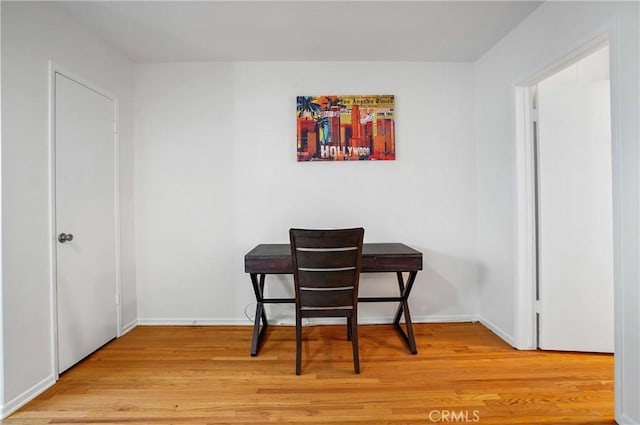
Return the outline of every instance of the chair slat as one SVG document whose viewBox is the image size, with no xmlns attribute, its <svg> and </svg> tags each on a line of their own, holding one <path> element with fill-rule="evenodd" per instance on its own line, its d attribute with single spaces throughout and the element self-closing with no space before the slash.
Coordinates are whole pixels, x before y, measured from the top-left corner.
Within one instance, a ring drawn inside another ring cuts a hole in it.
<svg viewBox="0 0 640 425">
<path fill-rule="evenodd" d="M 338 307 L 353 306 L 354 304 L 353 296 L 354 292 L 353 287 L 352 289 L 338 290 L 327 290 L 323 291 L 311 290 L 306 290 L 300 289 L 301 308 L 310 307 Z"/>
<path fill-rule="evenodd" d="M 326 309 L 321 310 L 300 310 L 300 318 L 340 318 L 344 317 L 347 318 L 351 318 L 355 317 L 353 309 Z"/>
<path fill-rule="evenodd" d="M 342 229 L 340 230 L 329 230 L 325 231 L 321 230 L 304 230 L 298 233 L 297 240 L 297 247 L 330 248 L 349 246 L 358 246 L 358 242 L 359 238 L 357 234 L 350 234 L 341 230 L 349 230 L 347 229 Z"/>
<path fill-rule="evenodd" d="M 301 286 L 310 287 L 328 287 L 351 286 L 355 284 L 357 269 L 352 270 L 336 271 L 314 271 L 314 272 L 299 270 L 299 281 Z"/>
<path fill-rule="evenodd" d="M 347 266 L 355 267 L 358 259 L 358 250 L 353 251 L 297 251 L 297 266 L 300 268 L 332 268 L 349 267 Z"/>
</svg>

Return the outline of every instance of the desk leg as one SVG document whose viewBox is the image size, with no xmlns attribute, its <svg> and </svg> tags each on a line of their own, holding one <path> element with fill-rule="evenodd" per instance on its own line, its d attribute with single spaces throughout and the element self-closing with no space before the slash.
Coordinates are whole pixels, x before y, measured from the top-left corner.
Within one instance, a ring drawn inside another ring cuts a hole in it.
<svg viewBox="0 0 640 425">
<path fill-rule="evenodd" d="M 402 299 L 396 311 L 393 324 L 394 326 L 401 335 L 407 344 L 412 354 L 417 354 L 417 349 L 410 314 L 408 303 L 408 299 L 417 274 L 417 272 L 415 271 L 410 272 L 408 281 L 406 287 L 405 286 L 402 272 L 397 272 L 397 279 Z M 406 334 L 400 323 L 400 318 L 404 314 L 406 329 L 407 329 Z"/>
<path fill-rule="evenodd" d="M 251 349 L 251 356 L 257 356 L 260 346 L 264 339 L 268 327 L 268 323 L 265 310 L 264 311 L 263 295 L 265 279 L 265 274 L 261 274 L 258 281 L 258 275 L 252 273 L 250 275 L 256 299 L 256 310 L 255 315 Z M 262 320 L 262 330 L 260 327 L 260 323 Z"/>
</svg>

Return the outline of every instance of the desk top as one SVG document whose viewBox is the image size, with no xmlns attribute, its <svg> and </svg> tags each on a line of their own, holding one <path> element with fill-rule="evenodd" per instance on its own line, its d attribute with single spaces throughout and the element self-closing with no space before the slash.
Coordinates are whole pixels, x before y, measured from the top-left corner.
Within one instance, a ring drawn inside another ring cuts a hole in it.
<svg viewBox="0 0 640 425">
<path fill-rule="evenodd" d="M 422 270 L 422 253 L 401 243 L 364 243 L 363 248 L 361 272 L 388 272 L 415 271 Z M 290 248 L 290 244 L 259 244 L 245 255 L 245 272 L 261 274 L 293 274 L 293 268 Z"/>
</svg>

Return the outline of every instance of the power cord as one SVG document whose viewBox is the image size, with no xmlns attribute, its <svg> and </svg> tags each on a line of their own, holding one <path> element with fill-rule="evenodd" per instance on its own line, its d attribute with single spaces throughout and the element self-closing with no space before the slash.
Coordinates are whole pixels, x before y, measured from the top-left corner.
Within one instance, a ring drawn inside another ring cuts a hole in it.
<svg viewBox="0 0 640 425">
<path fill-rule="evenodd" d="M 245 306 L 244 313 L 244 314 L 248 321 L 252 324 L 255 322 L 255 315 L 251 315 L 248 311 L 250 307 L 251 307 L 253 311 L 255 311 L 256 303 L 257 302 L 251 302 Z M 307 318 L 303 318 L 302 322 L 302 326 L 304 327 L 313 325 L 311 319 Z M 293 325 L 295 326 L 295 316 Z M 282 323 L 278 323 L 276 324 L 280 324 Z"/>
</svg>

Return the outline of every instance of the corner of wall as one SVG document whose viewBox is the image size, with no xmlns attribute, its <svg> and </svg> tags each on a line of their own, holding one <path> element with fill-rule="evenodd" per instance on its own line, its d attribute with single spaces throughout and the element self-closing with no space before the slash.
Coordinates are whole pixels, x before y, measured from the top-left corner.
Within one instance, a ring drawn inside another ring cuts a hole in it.
<svg viewBox="0 0 640 425">
<path fill-rule="evenodd" d="M 513 337 L 506 332 L 493 322 L 487 319 L 480 315 L 478 315 L 478 321 L 484 326 L 490 330 L 499 337 L 514 348 L 517 348 Z"/>
<path fill-rule="evenodd" d="M 138 320 L 136 319 L 127 324 L 122 326 L 118 331 L 118 337 L 122 337 L 123 336 L 135 328 L 139 325 Z"/>
</svg>

